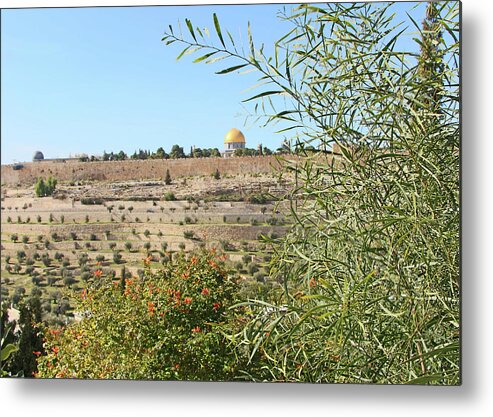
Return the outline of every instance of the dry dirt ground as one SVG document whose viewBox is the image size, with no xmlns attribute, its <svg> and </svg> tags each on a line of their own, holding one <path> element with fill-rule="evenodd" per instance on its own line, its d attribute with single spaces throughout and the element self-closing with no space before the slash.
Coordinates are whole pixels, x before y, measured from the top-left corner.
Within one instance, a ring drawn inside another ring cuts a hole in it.
<svg viewBox="0 0 493 417">
<path fill-rule="evenodd" d="M 209 176 L 182 178 L 169 185 L 157 181 L 131 182 L 95 182 L 59 184 L 53 197 L 36 198 L 33 186 L 21 188 L 2 187 L 1 216 L 1 272 L 3 297 L 10 295 L 17 285 L 30 289 L 33 285 L 57 288 L 66 285 L 82 285 L 81 277 L 84 272 L 92 274 L 97 268 L 108 274 L 113 269 L 118 276 L 123 267 L 134 275 L 143 267 L 143 259 L 149 255 L 153 257 L 152 267 L 156 268 L 176 251 L 189 251 L 200 246 L 217 246 L 224 250 L 231 267 L 236 264 L 236 268 L 243 277 L 254 275 L 255 268 L 248 268 L 248 257 L 265 275 L 269 257 L 269 245 L 261 241 L 260 235 L 282 235 L 290 227 L 285 217 L 287 202 L 281 198 L 289 190 L 290 182 L 267 174 L 245 175 L 215 179 Z M 250 202 L 252 196 L 268 196 L 282 199 L 277 205 L 273 200 L 261 204 Z M 78 261 L 86 253 L 89 260 L 85 266 Z M 175 195 L 176 201 L 166 201 L 164 195 Z M 43 257 L 50 259 L 47 266 L 43 261 Z M 89 198 L 98 204 L 87 204 Z M 75 281 L 68 284 L 67 276 Z M 237 265 L 242 261 L 243 267 Z"/>
</svg>

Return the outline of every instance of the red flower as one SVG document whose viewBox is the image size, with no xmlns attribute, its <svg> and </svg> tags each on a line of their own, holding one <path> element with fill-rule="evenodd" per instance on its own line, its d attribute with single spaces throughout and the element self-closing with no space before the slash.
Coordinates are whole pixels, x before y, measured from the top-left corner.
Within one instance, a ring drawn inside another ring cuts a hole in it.
<svg viewBox="0 0 493 417">
<path fill-rule="evenodd" d="M 202 295 L 208 295 L 210 292 L 208 288 L 203 288 L 201 292 Z"/>
<path fill-rule="evenodd" d="M 315 287 L 317 284 L 316 280 L 314 280 L 316 279 L 312 277 L 310 280 L 309 285 L 311 287 Z"/>
<path fill-rule="evenodd" d="M 220 303 L 216 302 L 214 303 L 213 304 L 213 310 L 216 311 L 220 308 Z"/>
<path fill-rule="evenodd" d="M 199 333 L 201 330 L 199 326 L 196 327 L 192 329 L 192 333 Z"/>
<path fill-rule="evenodd" d="M 184 299 L 184 303 L 187 304 L 191 304 L 192 302 L 192 298 L 190 297 L 185 297 Z"/>
<path fill-rule="evenodd" d="M 102 276 L 102 271 L 103 270 L 99 269 L 95 271 L 94 271 L 93 275 L 96 277 L 98 277 L 98 278 Z"/>
<path fill-rule="evenodd" d="M 190 261 L 191 265 L 193 265 L 197 264 L 198 259 L 197 258 L 196 256 L 193 256 Z"/>
<path fill-rule="evenodd" d="M 154 314 L 155 310 L 155 306 L 154 302 L 149 302 L 147 303 L 148 307 L 148 312 L 152 315 Z"/>
<path fill-rule="evenodd" d="M 151 261 L 152 261 L 153 257 L 151 256 L 149 256 L 143 260 L 145 265 L 148 266 L 149 266 Z"/>
<path fill-rule="evenodd" d="M 180 367 L 180 365 L 179 364 L 175 364 L 174 367 L 177 371 Z"/>
<path fill-rule="evenodd" d="M 39 351 L 33 351 L 33 354 L 37 357 L 39 357 L 41 354 L 41 352 Z"/>
<path fill-rule="evenodd" d="M 59 351 L 59 347 L 58 346 L 54 346 L 53 348 L 52 346 L 52 350 L 56 355 Z"/>
<path fill-rule="evenodd" d="M 188 273 L 183 273 L 181 276 L 182 278 L 186 279 L 191 275 Z"/>
</svg>

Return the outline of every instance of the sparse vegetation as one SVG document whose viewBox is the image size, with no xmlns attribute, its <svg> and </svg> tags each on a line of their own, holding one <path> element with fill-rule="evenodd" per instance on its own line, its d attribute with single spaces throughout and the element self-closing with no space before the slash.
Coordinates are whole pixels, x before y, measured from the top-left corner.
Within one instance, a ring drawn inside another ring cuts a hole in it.
<svg viewBox="0 0 493 417">
<path fill-rule="evenodd" d="M 176 199 L 175 194 L 172 192 L 166 192 L 164 195 L 164 200 L 167 201 L 175 201 Z"/>
</svg>

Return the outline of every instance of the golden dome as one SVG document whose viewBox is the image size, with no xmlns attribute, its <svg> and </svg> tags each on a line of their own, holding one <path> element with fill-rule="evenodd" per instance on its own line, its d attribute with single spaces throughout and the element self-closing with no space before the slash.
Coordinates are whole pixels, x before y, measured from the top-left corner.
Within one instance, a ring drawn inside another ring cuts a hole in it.
<svg viewBox="0 0 493 417">
<path fill-rule="evenodd" d="M 231 128 L 233 129 L 229 130 L 225 137 L 224 142 L 225 144 L 230 143 L 245 143 L 246 141 L 244 136 L 241 131 L 235 128 Z"/>
</svg>

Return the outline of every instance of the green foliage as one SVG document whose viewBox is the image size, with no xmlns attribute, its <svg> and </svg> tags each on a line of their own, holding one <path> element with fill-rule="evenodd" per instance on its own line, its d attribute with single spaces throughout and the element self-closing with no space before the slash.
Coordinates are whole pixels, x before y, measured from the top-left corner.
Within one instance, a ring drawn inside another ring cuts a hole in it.
<svg viewBox="0 0 493 417">
<path fill-rule="evenodd" d="M 164 195 L 164 200 L 167 201 L 175 201 L 176 199 L 175 194 L 172 192 L 166 192 Z"/>
<path fill-rule="evenodd" d="M 170 158 L 177 159 L 186 157 L 184 153 L 183 147 L 181 147 L 178 145 L 173 145 L 170 152 Z"/>
<path fill-rule="evenodd" d="M 458 384 L 459 380 L 459 144 L 459 2 L 441 2 L 429 4 L 420 42 L 422 56 L 417 60 L 414 52 L 395 50 L 406 29 L 395 21 L 391 3 L 331 3 L 319 6 L 301 5 L 286 17 L 294 28 L 275 44 L 272 58 L 265 55 L 263 47 L 257 48 L 248 33 L 249 52 L 243 56 L 233 42 L 222 37 L 216 15 L 213 20 L 221 44 L 216 46 L 198 32 L 188 39 L 170 30 L 163 39 L 167 44 L 180 43 L 186 47 L 182 55 L 191 48 L 208 52 L 193 62 L 210 62 L 229 57 L 236 64 L 217 73 L 225 74 L 247 66 L 258 72 L 262 91 L 248 99 L 267 123 L 282 123 L 281 132 L 294 131 L 293 138 L 286 141 L 278 153 L 286 154 L 285 169 L 297 179 L 294 191 L 287 199 L 291 205 L 292 230 L 275 247 L 272 272 L 282 283 L 285 293 L 277 300 L 248 303 L 253 315 L 236 339 L 241 339 L 253 355 L 264 352 L 262 372 L 246 371 L 252 380 L 323 382 Z M 291 163 L 290 153 L 305 157 Z"/>
<path fill-rule="evenodd" d="M 20 330 L 19 334 L 15 336 L 14 343 L 18 348 L 11 356 L 5 367 L 7 372 L 13 375 L 18 375 L 27 377 L 31 377 L 35 375 L 37 371 L 37 364 L 36 357 L 40 355 L 44 352 L 43 343 L 43 333 L 40 325 L 42 310 L 39 296 L 32 296 L 27 299 L 20 302 L 18 306 L 20 313 L 18 325 Z"/>
<path fill-rule="evenodd" d="M 43 178 L 38 178 L 34 186 L 35 195 L 38 197 L 42 197 L 51 196 L 53 193 L 55 189 L 57 184 L 57 180 L 54 178 L 50 176 L 45 182 Z"/>
<path fill-rule="evenodd" d="M 183 232 L 183 234 L 184 238 L 189 239 L 194 239 L 195 237 L 194 232 L 190 230 L 187 230 Z"/>
<path fill-rule="evenodd" d="M 170 185 L 172 182 L 171 176 L 168 168 L 166 171 L 165 180 L 164 180 L 166 185 Z"/>
<path fill-rule="evenodd" d="M 233 303 L 237 284 L 227 277 L 221 261 L 213 253 L 204 251 L 188 257 L 182 256 L 175 258 L 172 265 L 166 266 L 160 271 L 154 272 L 146 268 L 143 278 L 125 279 L 123 284 L 101 277 L 82 292 L 76 307 L 78 311 L 86 312 L 83 320 L 69 324 L 65 329 L 47 329 L 45 347 L 47 354 L 39 359 L 39 377 L 131 379 L 192 380 L 231 380 L 237 372 L 239 357 L 221 329 L 234 319 L 229 308 Z"/>
<path fill-rule="evenodd" d="M 268 196 L 262 193 L 257 193 L 259 194 L 254 194 L 250 195 L 247 199 L 248 202 L 254 204 L 266 204 L 268 201 Z"/>
<path fill-rule="evenodd" d="M 102 198 L 92 197 L 84 197 L 80 199 L 80 201 L 82 205 L 102 205 L 104 204 L 104 200 Z M 107 207 L 110 212 L 112 211 Z"/>
</svg>

